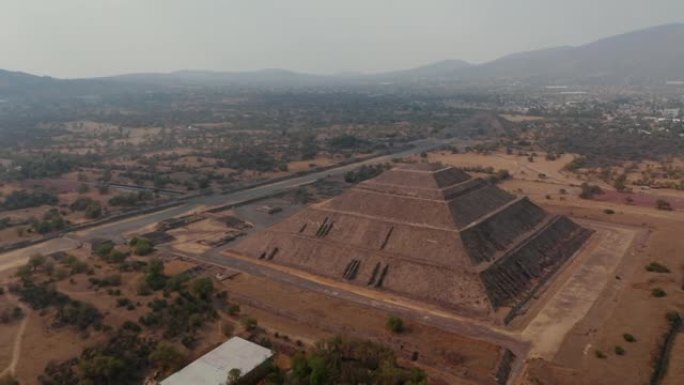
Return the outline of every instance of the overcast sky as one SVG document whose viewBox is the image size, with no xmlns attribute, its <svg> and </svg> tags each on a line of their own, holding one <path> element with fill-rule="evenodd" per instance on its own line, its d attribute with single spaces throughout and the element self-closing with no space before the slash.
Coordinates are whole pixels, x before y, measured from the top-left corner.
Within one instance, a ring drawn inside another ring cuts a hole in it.
<svg viewBox="0 0 684 385">
<path fill-rule="evenodd" d="M 313 73 L 372 72 L 407 68 L 440 60 L 457 58 L 477 63 L 487 61 L 509 53 L 552 46 L 582 44 L 602 37 L 667 23 L 684 21 L 684 0 L 0 0 L 0 68 L 61 77 L 84 77 L 135 72 L 164 72 L 182 69 L 218 70 L 222 71 L 280 68 Z"/>
</svg>

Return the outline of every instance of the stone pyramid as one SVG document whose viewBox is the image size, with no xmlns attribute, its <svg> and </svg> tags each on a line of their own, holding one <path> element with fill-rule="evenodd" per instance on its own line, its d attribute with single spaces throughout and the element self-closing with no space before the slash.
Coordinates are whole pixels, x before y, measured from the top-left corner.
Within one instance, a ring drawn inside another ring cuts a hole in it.
<svg viewBox="0 0 684 385">
<path fill-rule="evenodd" d="M 592 233 L 563 216 L 550 215 L 524 197 L 516 197 L 483 180 L 451 167 L 423 163 L 402 165 L 357 185 L 338 197 L 312 206 L 289 218 L 240 242 L 233 251 L 245 255 L 359 285 L 394 292 L 406 297 L 438 304 L 475 316 L 488 316 L 500 309 L 509 310 L 525 302 L 538 286 L 578 250 Z"/>
</svg>

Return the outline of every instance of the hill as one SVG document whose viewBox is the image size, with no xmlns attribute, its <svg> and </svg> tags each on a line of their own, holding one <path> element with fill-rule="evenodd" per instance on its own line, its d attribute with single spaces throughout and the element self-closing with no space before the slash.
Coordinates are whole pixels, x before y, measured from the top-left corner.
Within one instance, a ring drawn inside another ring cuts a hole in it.
<svg viewBox="0 0 684 385">
<path fill-rule="evenodd" d="M 66 80 L 36 76 L 24 73 L 0 70 L 0 97 L 101 95 L 116 92 L 146 91 L 168 87 L 208 87 L 234 85 L 247 87 L 284 88 L 319 87 L 325 86 L 346 87 L 371 86 L 388 82 L 410 85 L 450 84 L 480 85 L 516 82 L 539 84 L 640 84 L 661 85 L 670 80 L 684 80 L 684 24 L 670 24 L 606 38 L 581 46 L 565 46 L 512 54 L 484 64 L 474 65 L 461 60 L 446 60 L 410 69 L 373 74 L 353 74 L 319 75 L 300 73 L 279 69 L 239 72 L 183 71 L 168 73 L 141 73 L 91 79 Z"/>
<path fill-rule="evenodd" d="M 684 24 L 670 24 L 606 38 L 585 45 L 574 47 L 559 47 L 509 55 L 488 63 L 464 69 L 460 74 L 463 78 L 470 80 L 512 80 L 538 82 L 568 82 L 617 84 L 630 83 L 662 83 L 668 80 L 684 79 L 684 47 L 681 43 L 684 39 Z"/>
</svg>

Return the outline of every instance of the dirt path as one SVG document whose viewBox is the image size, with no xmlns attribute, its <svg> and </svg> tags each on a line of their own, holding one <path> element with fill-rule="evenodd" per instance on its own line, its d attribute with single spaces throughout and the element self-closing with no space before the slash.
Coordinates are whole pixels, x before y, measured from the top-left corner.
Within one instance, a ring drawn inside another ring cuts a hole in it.
<svg viewBox="0 0 684 385">
<path fill-rule="evenodd" d="M 1 254 L 0 255 L 0 273 L 15 269 L 26 263 L 31 256 L 37 254 L 48 254 L 60 251 L 67 251 L 78 247 L 80 243 L 77 241 L 64 237 L 62 238 L 57 238 L 35 245 Z"/>
<path fill-rule="evenodd" d="M 614 273 L 636 237 L 637 231 L 632 229 L 604 226 L 594 223 L 590 223 L 597 231 L 595 236 L 600 237 L 594 248 L 585 252 L 583 256 L 591 256 L 582 262 L 572 275 L 549 299 L 542 309 L 520 334 L 524 339 L 532 342 L 529 358 L 539 357 L 548 360 L 552 360 L 565 337 L 579 321 L 583 319 L 605 287 L 614 281 Z"/>
<path fill-rule="evenodd" d="M 13 349 L 12 354 L 12 359 L 10 363 L 7 368 L 0 372 L 0 378 L 8 374 L 14 376 L 21 354 L 21 350 L 23 338 L 27 324 L 31 314 L 29 309 L 24 306 L 20 304 L 20 306 L 26 315 L 23 319 L 14 341 Z"/>
</svg>

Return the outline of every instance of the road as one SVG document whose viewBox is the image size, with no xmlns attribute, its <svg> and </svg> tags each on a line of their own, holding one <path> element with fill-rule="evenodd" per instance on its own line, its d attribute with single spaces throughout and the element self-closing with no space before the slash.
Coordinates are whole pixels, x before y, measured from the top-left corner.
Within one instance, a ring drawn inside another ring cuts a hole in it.
<svg viewBox="0 0 684 385">
<path fill-rule="evenodd" d="M 301 185 L 309 184 L 327 176 L 339 176 L 362 165 L 382 163 L 441 147 L 450 144 L 451 140 L 425 139 L 410 143 L 414 146 L 402 151 L 319 172 L 309 174 L 226 194 L 220 194 L 194 197 L 177 206 L 156 212 L 112 222 L 88 229 L 70 233 L 61 238 L 54 239 L 35 245 L 5 253 L 0 254 L 0 275 L 25 263 L 31 255 L 40 254 L 47 254 L 58 251 L 65 251 L 77 247 L 81 242 L 95 238 L 105 238 L 122 241 L 125 234 L 156 223 L 162 220 L 172 218 L 206 206 L 214 206 L 228 204 L 234 204 L 283 192 Z M 469 145 L 469 141 L 462 144 Z"/>
</svg>

